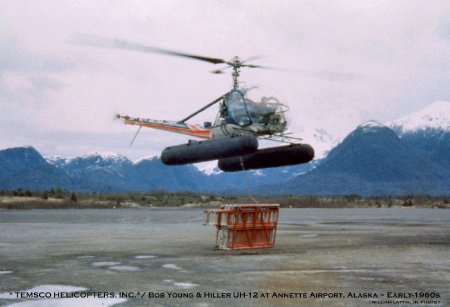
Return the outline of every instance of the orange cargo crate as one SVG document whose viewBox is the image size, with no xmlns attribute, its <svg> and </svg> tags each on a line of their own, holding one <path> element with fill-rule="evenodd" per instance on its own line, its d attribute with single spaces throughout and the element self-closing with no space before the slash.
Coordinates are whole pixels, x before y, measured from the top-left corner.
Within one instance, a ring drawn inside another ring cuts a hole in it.
<svg viewBox="0 0 450 307">
<path fill-rule="evenodd" d="M 274 246 L 275 242 L 278 218 L 279 208 L 278 204 L 246 204 L 242 205 L 224 205 L 219 209 L 205 210 L 206 218 L 205 224 L 216 226 L 217 230 L 216 235 L 216 249 L 223 249 L 227 250 L 240 249 L 249 249 L 270 248 Z"/>
</svg>

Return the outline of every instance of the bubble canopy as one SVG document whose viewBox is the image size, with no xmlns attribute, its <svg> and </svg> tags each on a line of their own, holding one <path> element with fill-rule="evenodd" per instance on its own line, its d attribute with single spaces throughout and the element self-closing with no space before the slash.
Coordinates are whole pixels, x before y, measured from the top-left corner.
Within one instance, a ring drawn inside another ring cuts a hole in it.
<svg viewBox="0 0 450 307">
<path fill-rule="evenodd" d="M 255 86 L 250 87 L 245 87 L 230 91 L 226 97 L 228 118 L 228 122 L 243 127 L 254 125 L 270 128 L 271 131 L 281 132 L 285 130 L 287 126 L 287 122 L 285 117 L 285 113 L 288 109 L 287 105 L 281 102 L 280 99 L 268 93 L 266 89 Z"/>
</svg>

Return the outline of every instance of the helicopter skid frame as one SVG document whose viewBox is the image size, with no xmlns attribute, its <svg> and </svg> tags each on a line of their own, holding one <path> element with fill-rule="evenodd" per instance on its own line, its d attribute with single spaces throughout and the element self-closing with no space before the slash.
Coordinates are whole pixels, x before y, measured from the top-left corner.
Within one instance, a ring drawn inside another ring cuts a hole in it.
<svg viewBox="0 0 450 307">
<path fill-rule="evenodd" d="M 291 144 L 301 144 L 303 140 L 303 139 L 295 137 L 288 135 L 291 133 L 276 133 L 278 134 L 273 134 L 257 135 L 258 139 L 273 141 L 282 143 Z M 233 128 L 236 130 L 249 133 L 251 134 L 255 134 L 255 132 L 251 130 L 247 129 L 237 128 Z"/>
<path fill-rule="evenodd" d="M 298 144 L 302 143 L 303 140 L 300 138 L 290 136 L 286 134 L 272 134 L 274 135 L 264 136 L 260 136 L 259 139 L 269 140 L 272 141 L 290 144 Z"/>
</svg>

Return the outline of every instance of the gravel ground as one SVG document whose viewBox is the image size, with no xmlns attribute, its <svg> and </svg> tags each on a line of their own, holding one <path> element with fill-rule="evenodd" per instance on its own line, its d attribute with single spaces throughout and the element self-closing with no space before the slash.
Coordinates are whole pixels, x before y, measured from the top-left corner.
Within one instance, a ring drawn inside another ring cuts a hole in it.
<svg viewBox="0 0 450 307">
<path fill-rule="evenodd" d="M 109 305 L 120 306 L 227 306 L 231 305 L 252 306 L 271 305 L 284 306 L 362 306 L 372 304 L 446 306 L 450 301 L 450 209 L 281 209 L 275 248 L 262 250 L 214 251 L 215 227 L 203 226 L 203 212 L 199 209 L 109 209 L 0 211 L 0 304 L 19 306 L 105 306 Z"/>
</svg>

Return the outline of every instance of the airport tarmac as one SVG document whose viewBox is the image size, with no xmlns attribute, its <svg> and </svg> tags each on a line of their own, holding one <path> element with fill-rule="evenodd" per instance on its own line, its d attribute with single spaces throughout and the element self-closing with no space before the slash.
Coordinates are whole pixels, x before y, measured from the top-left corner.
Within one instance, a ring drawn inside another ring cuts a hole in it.
<svg viewBox="0 0 450 307">
<path fill-rule="evenodd" d="M 215 227 L 202 225 L 204 212 L 200 209 L 165 208 L 143 209 L 0 210 L 0 304 L 18 306 L 150 306 L 227 306 L 231 305 L 252 306 L 329 306 L 402 305 L 444 306 L 450 304 L 450 210 L 442 209 L 392 208 L 354 209 L 281 209 L 276 244 L 274 249 L 230 251 L 214 250 Z"/>
</svg>

